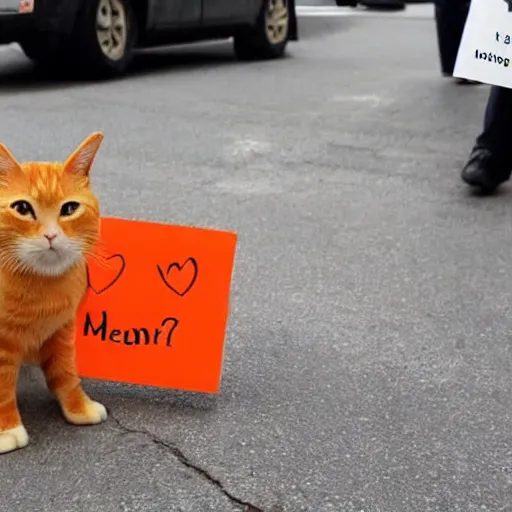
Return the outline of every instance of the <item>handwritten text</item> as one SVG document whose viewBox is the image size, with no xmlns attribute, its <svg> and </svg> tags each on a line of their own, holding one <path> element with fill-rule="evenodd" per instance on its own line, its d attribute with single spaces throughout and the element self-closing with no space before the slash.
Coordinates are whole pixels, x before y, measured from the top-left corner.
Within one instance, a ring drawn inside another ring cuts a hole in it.
<svg viewBox="0 0 512 512">
<path fill-rule="evenodd" d="M 101 316 L 101 321 L 94 322 L 90 313 L 86 313 L 83 332 L 84 336 L 88 336 L 90 332 L 94 336 L 99 336 L 102 341 L 109 341 L 130 346 L 146 345 L 159 345 L 162 337 L 166 347 L 172 347 L 172 335 L 179 322 L 175 317 L 167 317 L 163 319 L 159 327 L 152 329 L 142 327 L 132 328 L 127 330 L 115 329 L 110 329 L 108 323 L 108 316 L 106 311 L 102 311 Z"/>
<path fill-rule="evenodd" d="M 475 59 L 482 60 L 504 66 L 504 67 L 508 67 L 510 63 L 510 59 L 499 56 L 491 52 L 483 52 L 477 49 L 475 52 Z"/>
<path fill-rule="evenodd" d="M 497 42 L 501 42 L 506 45 L 510 45 L 512 41 L 511 36 L 508 34 L 503 35 L 496 31 L 495 36 Z"/>
</svg>

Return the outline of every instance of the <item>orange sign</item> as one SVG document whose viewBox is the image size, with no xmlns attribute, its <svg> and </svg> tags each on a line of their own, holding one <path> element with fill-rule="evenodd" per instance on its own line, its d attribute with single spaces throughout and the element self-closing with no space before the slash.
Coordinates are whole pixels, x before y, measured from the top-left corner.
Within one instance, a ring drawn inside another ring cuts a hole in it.
<svg viewBox="0 0 512 512">
<path fill-rule="evenodd" d="M 77 366 L 82 377 L 211 393 L 219 392 L 225 334 L 227 324 L 231 280 L 237 237 L 236 233 L 206 229 L 109 218 L 102 218 L 100 257 L 89 259 L 88 272 L 89 287 L 86 298 L 79 311 L 77 323 Z"/>
</svg>

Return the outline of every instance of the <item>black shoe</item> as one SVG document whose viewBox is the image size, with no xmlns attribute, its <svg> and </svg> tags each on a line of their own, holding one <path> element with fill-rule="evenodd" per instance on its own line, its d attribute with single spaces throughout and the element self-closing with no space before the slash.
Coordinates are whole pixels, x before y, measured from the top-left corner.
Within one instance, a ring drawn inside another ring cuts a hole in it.
<svg viewBox="0 0 512 512">
<path fill-rule="evenodd" d="M 480 189 L 482 193 L 489 194 L 493 193 L 501 184 L 509 179 L 511 170 L 507 170 L 498 164 L 493 154 L 488 149 L 474 149 L 468 161 L 462 170 L 461 175 L 462 180 L 469 185 Z"/>
</svg>

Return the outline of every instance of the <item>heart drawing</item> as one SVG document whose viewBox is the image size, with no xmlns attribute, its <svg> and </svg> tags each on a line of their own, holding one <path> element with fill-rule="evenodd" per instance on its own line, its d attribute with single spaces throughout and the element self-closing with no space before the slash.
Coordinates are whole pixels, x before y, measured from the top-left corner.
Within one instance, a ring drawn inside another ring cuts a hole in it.
<svg viewBox="0 0 512 512">
<path fill-rule="evenodd" d="M 188 293 L 192 288 L 198 276 L 198 266 L 196 261 L 193 257 L 189 257 L 182 265 L 176 262 L 169 264 L 165 272 L 158 264 L 157 268 L 160 276 L 165 285 L 176 294 L 182 297 Z"/>
<path fill-rule="evenodd" d="M 95 264 L 92 273 L 90 265 L 87 266 L 87 278 L 89 288 L 98 295 L 102 294 L 114 285 L 119 280 L 123 273 L 126 265 L 124 257 L 120 254 L 115 254 L 103 259 L 108 263 L 104 265 Z"/>
</svg>

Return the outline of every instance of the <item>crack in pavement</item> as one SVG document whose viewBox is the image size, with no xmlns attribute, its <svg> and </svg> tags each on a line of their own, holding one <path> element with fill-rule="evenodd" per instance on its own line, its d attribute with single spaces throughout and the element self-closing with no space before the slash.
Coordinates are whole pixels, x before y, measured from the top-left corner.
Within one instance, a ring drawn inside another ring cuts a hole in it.
<svg viewBox="0 0 512 512">
<path fill-rule="evenodd" d="M 243 512 L 264 512 L 263 510 L 248 502 L 241 500 L 229 492 L 224 486 L 221 481 L 213 476 L 206 470 L 190 461 L 180 449 L 171 443 L 157 437 L 152 434 L 147 430 L 135 429 L 126 426 L 118 419 L 110 413 L 109 416 L 124 433 L 129 433 L 143 435 L 149 437 L 154 444 L 165 448 L 182 464 L 193 471 L 214 486 L 231 501 L 239 506 L 243 507 Z"/>
</svg>

